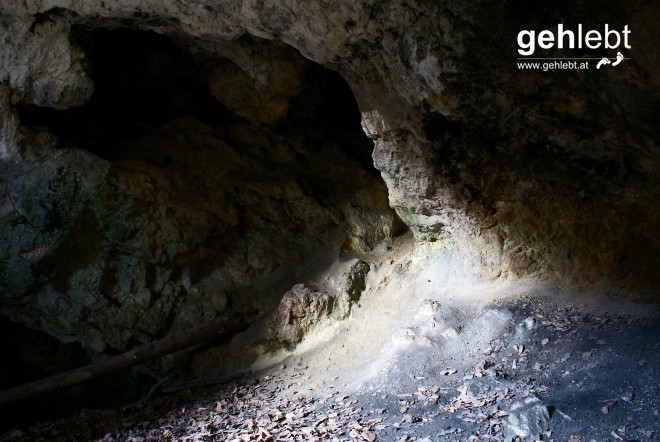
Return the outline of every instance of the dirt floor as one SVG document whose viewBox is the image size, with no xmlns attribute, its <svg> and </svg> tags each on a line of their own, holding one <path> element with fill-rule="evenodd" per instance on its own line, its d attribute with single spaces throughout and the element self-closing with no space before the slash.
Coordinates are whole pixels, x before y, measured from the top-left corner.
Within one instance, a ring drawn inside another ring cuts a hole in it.
<svg viewBox="0 0 660 442">
<path fill-rule="evenodd" d="M 0 437 L 0 441 L 255 441 L 559 441 L 660 441 L 660 317 L 658 307 L 602 294 L 565 293 L 550 285 L 522 282 L 494 287 L 483 285 L 458 286 L 464 271 L 448 256 L 424 250 L 411 250 L 409 244 L 401 244 L 390 252 L 372 256 L 373 273 L 360 305 L 346 322 L 338 324 L 331 339 L 323 332 L 270 368 L 246 373 L 238 379 L 208 379 L 209 386 L 178 384 L 180 392 L 156 395 L 154 399 L 115 410 L 83 410 L 71 416 L 25 428 L 14 428 Z"/>
</svg>

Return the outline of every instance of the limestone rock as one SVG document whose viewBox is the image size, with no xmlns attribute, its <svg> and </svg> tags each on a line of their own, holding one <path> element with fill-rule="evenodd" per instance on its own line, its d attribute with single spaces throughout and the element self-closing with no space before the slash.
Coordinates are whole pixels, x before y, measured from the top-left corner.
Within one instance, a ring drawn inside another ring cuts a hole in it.
<svg viewBox="0 0 660 442">
<path fill-rule="evenodd" d="M 293 347 L 300 342 L 310 330 L 332 314 L 335 303 L 335 299 L 327 294 L 322 292 L 309 289 L 303 284 L 297 284 L 290 291 L 286 292 L 272 318 L 267 336 L 269 340 L 274 339 L 278 341 L 287 348 Z"/>
<path fill-rule="evenodd" d="M 231 61 L 214 68 L 209 75 L 209 88 L 214 97 L 231 109 L 233 112 L 254 122 L 264 124 L 273 124 L 286 116 L 290 99 L 299 93 L 302 86 L 302 77 L 306 66 L 301 56 L 287 46 L 270 42 L 247 41 L 240 40 L 229 45 L 216 45 L 215 49 L 217 53 Z"/>
<path fill-rule="evenodd" d="M 27 0 L 0 4 L 0 202 L 0 285 L 3 314 L 67 340 L 81 340 L 89 349 L 122 348 L 222 315 L 242 302 L 270 312 L 290 285 L 336 261 L 340 249 L 356 255 L 401 230 L 400 218 L 420 242 L 435 242 L 458 253 L 477 273 L 488 279 L 531 276 L 570 285 L 603 285 L 642 295 L 658 296 L 660 257 L 659 169 L 657 126 L 660 103 L 656 68 L 659 58 L 649 17 L 658 16 L 659 3 L 586 1 L 571 7 L 543 4 L 540 13 L 519 2 L 427 2 L 365 1 L 309 2 L 294 8 L 290 0 L 230 2 L 171 2 L 146 0 L 58 1 Z M 546 28 L 547 23 L 582 22 L 585 16 L 601 24 L 614 17 L 635 27 L 631 61 L 607 72 L 518 70 L 512 60 L 518 48 L 511 30 Z M 99 110 L 100 71 L 94 71 L 94 31 L 149 33 L 152 42 L 167 39 L 146 57 L 134 56 L 140 67 L 122 73 L 159 71 L 132 90 L 137 94 L 153 86 L 150 97 L 162 105 L 134 109 L 124 102 L 93 122 L 74 109 L 83 105 Z M 313 120 L 331 121 L 343 115 L 316 98 L 308 81 L 320 69 L 310 60 L 336 71 L 346 80 L 359 105 L 363 129 L 375 143 L 372 160 L 387 187 L 365 167 L 364 151 L 334 127 L 309 127 Z M 48 126 L 43 115 L 60 110 Z M 120 119 L 130 113 L 138 122 Z"/>
<path fill-rule="evenodd" d="M 182 78 L 159 73 L 157 67 L 172 65 L 179 57 L 178 48 L 165 44 L 148 57 L 147 65 L 120 67 L 112 79 L 102 79 L 95 102 L 83 109 L 69 111 L 73 132 L 67 132 L 66 126 L 20 125 L 17 115 L 12 109 L 10 89 L 2 89 L 7 111 L 1 115 L 8 130 L 2 133 L 13 159 L 2 164 L 5 172 L 0 179 L 0 244 L 0 285 L 3 295 L 0 311 L 14 320 L 48 332 L 63 341 L 81 341 L 86 349 L 100 352 L 109 347 L 119 350 L 230 315 L 237 307 L 270 311 L 297 276 L 330 263 L 341 250 L 367 250 L 384 238 L 397 234 L 397 217 L 388 206 L 387 191 L 374 175 L 342 149 L 363 149 L 368 140 L 346 142 L 330 134 L 315 115 L 319 103 L 296 98 L 294 113 L 302 120 L 307 132 L 289 138 L 283 129 L 260 127 L 264 121 L 203 122 L 190 116 L 173 118 L 166 115 L 158 126 L 137 110 L 120 111 L 146 120 L 134 122 L 111 114 L 114 105 L 126 105 L 112 95 L 126 89 L 139 95 L 140 89 L 169 90 L 175 97 L 172 110 L 194 112 L 187 100 L 192 92 L 179 83 L 194 81 L 196 72 Z M 278 74 L 310 89 L 309 64 Z M 136 86 L 126 83 L 120 89 L 107 89 L 115 77 L 129 81 L 134 75 L 153 75 Z M 229 76 L 223 80 L 234 87 L 256 90 L 254 84 L 243 85 L 240 78 Z M 129 136 L 112 134 L 118 125 L 136 124 Z M 23 104 L 28 119 L 45 111 Z M 110 109 L 106 122 L 92 118 L 100 109 Z M 97 130 L 107 134 L 108 141 L 94 138 Z M 104 47 L 104 35 L 94 37 L 98 47 Z M 158 36 L 148 35 L 149 41 L 159 43 Z M 290 108 L 288 96 L 283 110 Z M 204 88 L 206 77 L 198 78 Z M 295 96 L 298 86 L 288 91 Z M 280 66 L 273 59 L 268 66 Z"/>
<path fill-rule="evenodd" d="M 328 285 L 328 289 L 336 295 L 339 304 L 335 316 L 340 319 L 346 317 L 350 312 L 353 305 L 359 302 L 362 293 L 366 288 L 368 274 L 370 270 L 370 265 L 366 262 L 355 258 L 346 261 L 338 263 L 329 270 Z"/>
<path fill-rule="evenodd" d="M 529 437 L 540 436 L 548 430 L 551 417 L 549 407 L 545 405 L 536 397 L 531 396 L 520 401 L 513 403 L 509 411 L 509 415 L 505 420 L 503 424 L 503 429 L 506 440 L 514 440 L 515 437 L 521 437 L 525 438 Z"/>
<path fill-rule="evenodd" d="M 68 18 L 53 14 L 42 20 L 31 18 L 21 20 L 15 17 L 3 21 L 0 31 L 7 39 L 0 54 L 0 79 L 7 82 L 12 89 L 22 95 L 22 99 L 36 105 L 63 109 L 84 104 L 90 97 L 94 89 L 93 83 L 86 73 L 84 62 L 85 54 L 81 49 L 71 44 L 69 37 L 70 24 Z"/>
<path fill-rule="evenodd" d="M 216 372 L 228 372 L 247 367 L 259 368 L 265 364 L 277 362 L 288 356 L 307 338 L 322 336 L 327 339 L 333 336 L 338 330 L 337 325 L 351 314 L 353 306 L 357 304 L 366 287 L 370 266 L 367 262 L 355 258 L 336 262 L 323 272 L 323 275 L 312 279 L 308 284 L 299 283 L 284 293 L 275 309 L 263 316 L 260 322 L 249 330 L 237 336 L 226 346 L 205 351 L 195 355 L 191 364 L 197 375 L 203 375 Z"/>
<path fill-rule="evenodd" d="M 269 321 L 268 330 L 262 334 L 261 340 L 270 342 L 269 351 L 275 351 L 279 345 L 289 349 L 298 344 L 312 331 L 319 331 L 328 326 L 347 317 L 350 313 L 353 305 L 357 303 L 366 287 L 366 279 L 370 269 L 369 264 L 358 259 L 353 259 L 346 262 L 335 264 L 328 272 L 330 276 L 327 286 L 321 285 L 319 289 L 313 289 L 302 284 L 298 284 L 284 294 L 276 310 Z"/>
</svg>

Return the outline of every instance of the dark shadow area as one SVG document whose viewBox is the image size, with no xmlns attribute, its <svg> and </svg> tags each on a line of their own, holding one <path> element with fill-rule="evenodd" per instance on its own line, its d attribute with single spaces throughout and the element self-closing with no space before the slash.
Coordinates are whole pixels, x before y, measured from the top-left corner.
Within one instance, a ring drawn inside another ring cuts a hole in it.
<svg viewBox="0 0 660 442">
<path fill-rule="evenodd" d="M 372 172 L 380 179 L 380 174 L 374 167 L 371 155 L 373 150 L 373 142 L 366 137 L 361 128 L 361 115 L 354 97 L 348 85 L 341 75 L 336 72 L 313 63 L 309 63 L 301 92 L 292 99 L 287 117 L 278 124 L 277 130 L 282 132 L 286 136 L 298 133 L 305 133 L 320 143 L 328 139 L 335 139 L 344 153 L 350 157 L 358 160 L 364 169 Z M 315 128 L 324 128 L 320 132 Z"/>
<path fill-rule="evenodd" d="M 188 53 L 179 48 L 171 39 L 155 33 L 125 29 L 111 30 L 91 30 L 81 27 L 73 29 L 74 40 L 88 53 L 90 73 L 95 85 L 95 91 L 90 101 L 84 106 L 63 111 L 30 105 L 17 105 L 23 125 L 46 125 L 61 141 L 61 145 L 73 145 L 90 151 L 105 159 L 116 159 L 112 147 L 119 140 L 152 133 L 169 120 L 180 117 L 189 116 L 208 123 L 240 120 L 210 95 L 206 82 L 207 74 L 204 67 Z"/>
<path fill-rule="evenodd" d="M 13 427 L 33 424 L 37 422 L 60 417 L 82 408 L 109 408 L 136 401 L 148 392 L 153 383 L 153 379 L 130 370 L 124 370 L 103 378 L 35 397 L 25 401 L 0 406 L 0 434 Z M 0 333 L 3 337 L 0 343 L 0 351 L 3 356 L 3 362 L 0 366 L 0 390 L 4 390 L 86 365 L 92 362 L 79 343 L 63 343 L 41 331 L 31 329 L 0 315 Z"/>
<path fill-rule="evenodd" d="M 118 141 L 153 133 L 164 124 L 175 118 L 191 117 L 206 124 L 246 123 L 245 119 L 233 113 L 211 95 L 206 81 L 214 63 L 227 61 L 192 55 L 168 37 L 149 31 L 138 31 L 124 28 L 113 30 L 74 27 L 72 31 L 74 41 L 84 49 L 89 59 L 89 69 L 95 85 L 95 91 L 90 101 L 82 107 L 63 111 L 19 103 L 17 107 L 23 125 L 44 125 L 59 138 L 63 147 L 68 145 L 86 149 L 105 159 L 118 159 L 114 147 Z M 360 128 L 360 112 L 350 89 L 339 73 L 308 61 L 302 91 L 291 101 L 287 117 L 278 123 L 276 130 L 285 136 L 302 133 L 318 140 L 335 139 L 348 155 L 359 160 L 365 168 L 375 171 L 371 157 L 373 145 Z"/>
<path fill-rule="evenodd" d="M 371 160 L 372 143 L 361 130 L 359 109 L 348 85 L 338 73 L 306 61 L 299 93 L 290 100 L 287 116 L 268 128 L 239 117 L 211 95 L 208 83 L 209 73 L 216 63 L 231 63 L 214 55 L 189 52 L 184 43 L 152 32 L 125 29 L 105 30 L 73 27 L 73 40 L 85 50 L 96 91 L 83 107 L 62 111 L 18 103 L 17 109 L 24 127 L 44 126 L 58 138 L 57 150 L 83 149 L 109 162 L 106 178 L 87 194 L 80 194 L 80 164 L 62 167 L 35 184 L 46 187 L 43 200 L 75 198 L 53 227 L 53 247 L 30 266 L 38 281 L 29 288 L 36 293 L 46 285 L 65 298 L 80 290 L 74 276 L 97 288 L 97 303 L 86 306 L 78 322 L 90 321 L 101 333 L 130 324 L 140 331 L 130 335 L 123 348 L 108 345 L 102 357 L 116 354 L 145 342 L 145 334 L 156 340 L 182 324 L 176 322 L 182 311 L 209 310 L 209 299 L 213 299 L 216 317 L 229 317 L 245 306 L 267 312 L 291 286 L 332 263 L 342 251 L 356 252 L 346 237 L 350 228 L 343 211 L 358 208 L 373 224 L 390 218 L 392 236 L 407 229 L 388 206 L 387 190 Z M 115 375 L 4 408 L 2 429 L 61 416 L 81 408 L 105 408 L 133 402 L 146 396 L 155 379 L 126 369 Z M 80 344 L 63 344 L 48 335 L 3 320 L 5 365 L 1 388 L 5 389 L 85 365 L 91 360 Z M 146 308 L 156 313 L 124 320 L 126 301 L 135 291 L 149 298 Z M 361 228 L 373 243 L 382 239 L 369 228 Z M 84 273 L 96 267 L 103 270 L 100 276 Z M 207 320 L 192 316 L 187 321 Z"/>
</svg>

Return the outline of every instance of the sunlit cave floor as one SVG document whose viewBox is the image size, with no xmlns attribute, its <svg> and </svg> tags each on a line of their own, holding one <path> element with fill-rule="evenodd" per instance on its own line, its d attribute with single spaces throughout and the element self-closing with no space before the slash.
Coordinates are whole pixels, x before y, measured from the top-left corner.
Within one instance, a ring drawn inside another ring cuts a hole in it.
<svg viewBox="0 0 660 442">
<path fill-rule="evenodd" d="M 660 440 L 660 324 L 657 306 L 611 296 L 606 293 L 567 293 L 549 284 L 524 281 L 489 284 L 475 282 L 450 249 L 414 246 L 405 236 L 383 245 L 367 258 L 372 267 L 362 299 L 348 319 L 313 334 L 284 359 L 267 368 L 224 378 L 213 377 L 162 385 L 143 401 L 115 410 L 82 410 L 68 417 L 25 428 L 14 428 L 1 437 L 0 441 L 309 441 L 317 440 L 364 441 L 637 441 Z"/>
</svg>

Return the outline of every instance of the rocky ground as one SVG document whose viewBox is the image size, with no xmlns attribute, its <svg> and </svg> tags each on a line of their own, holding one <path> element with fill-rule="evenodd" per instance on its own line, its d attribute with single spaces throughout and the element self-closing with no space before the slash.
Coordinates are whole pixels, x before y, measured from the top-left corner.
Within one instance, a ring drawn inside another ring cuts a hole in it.
<svg viewBox="0 0 660 442">
<path fill-rule="evenodd" d="M 295 355 L 274 367 L 231 380 L 210 378 L 214 386 L 163 383 L 157 398 L 115 410 L 84 410 L 65 418 L 39 424 L 29 428 L 14 428 L 1 437 L 1 441 L 277 441 L 317 440 L 362 441 L 645 441 L 660 440 L 660 324 L 656 307 L 605 297 L 549 295 L 496 296 L 485 304 L 448 296 L 425 300 L 416 321 L 379 340 L 349 328 L 322 348 Z M 362 339 L 358 346 L 366 358 L 355 357 L 355 372 L 349 371 L 356 347 L 340 343 L 343 338 Z M 360 320 L 358 314 L 347 321 Z"/>
</svg>

